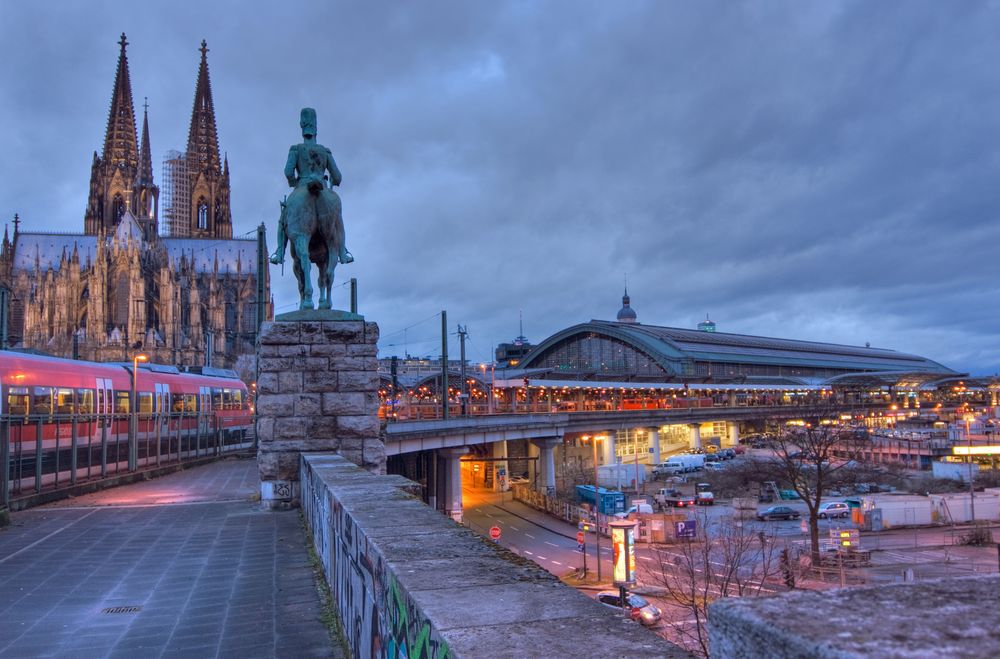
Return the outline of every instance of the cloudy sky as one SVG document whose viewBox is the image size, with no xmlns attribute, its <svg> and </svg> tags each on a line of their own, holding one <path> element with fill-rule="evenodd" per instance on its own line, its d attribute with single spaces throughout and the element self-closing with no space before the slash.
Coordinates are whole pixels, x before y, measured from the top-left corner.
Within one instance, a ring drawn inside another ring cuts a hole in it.
<svg viewBox="0 0 1000 659">
<path fill-rule="evenodd" d="M 185 148 L 202 38 L 207 40 L 220 143 L 231 163 L 234 233 L 241 234 L 266 221 L 271 248 L 279 201 L 288 190 L 282 172 L 289 144 L 299 141 L 298 111 L 307 104 L 319 111 L 319 141 L 331 148 L 345 177 L 340 191 L 354 264 L 337 268 L 338 283 L 358 277 L 361 313 L 382 326 L 382 354 L 439 355 L 440 309 L 470 330 L 469 358 L 486 361 L 492 345 L 515 338 L 522 312 L 526 337 L 536 342 L 571 324 L 616 316 L 625 280 L 640 322 L 689 328 L 709 314 L 722 331 L 895 348 L 976 373 L 1000 372 L 997 246 L 1000 236 L 1000 4 L 984 2 L 458 2 L 222 2 L 88 2 L 0 4 L 0 182 L 0 215 L 21 214 L 25 230 L 82 231 L 92 152 L 102 147 L 121 31 L 127 33 L 132 84 L 138 111 L 147 96 L 157 183 L 165 150 Z M 282 279 L 275 267 L 273 292 L 279 313 L 297 302 L 290 267 Z M 347 288 L 336 288 L 334 306 L 348 306 Z"/>
</svg>

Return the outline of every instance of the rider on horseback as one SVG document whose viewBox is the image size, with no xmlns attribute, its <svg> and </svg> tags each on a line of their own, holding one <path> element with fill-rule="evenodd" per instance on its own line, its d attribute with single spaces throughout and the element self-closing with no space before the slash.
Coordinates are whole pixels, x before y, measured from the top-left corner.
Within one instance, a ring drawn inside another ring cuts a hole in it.
<svg viewBox="0 0 1000 659">
<path fill-rule="evenodd" d="M 339 246 L 338 261 L 343 264 L 353 262 L 353 256 L 346 250 L 343 223 L 340 217 L 340 200 L 334 191 L 325 184 L 329 179 L 333 187 L 341 184 L 342 176 L 329 149 L 316 143 L 317 122 L 315 109 L 305 107 L 300 113 L 300 123 L 304 142 L 290 147 L 285 173 L 288 183 L 294 190 L 283 205 L 283 210 L 278 227 L 277 249 L 270 259 L 273 264 L 283 263 L 286 247 L 288 242 L 286 213 L 310 213 L 314 216 L 322 216 L 336 207 L 335 220 Z"/>
</svg>

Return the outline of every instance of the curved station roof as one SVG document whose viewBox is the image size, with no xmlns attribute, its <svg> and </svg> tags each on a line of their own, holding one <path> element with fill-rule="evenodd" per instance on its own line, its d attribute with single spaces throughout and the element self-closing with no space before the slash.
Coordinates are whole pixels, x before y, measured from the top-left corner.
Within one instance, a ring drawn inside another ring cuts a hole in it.
<svg viewBox="0 0 1000 659">
<path fill-rule="evenodd" d="M 567 328 L 547 338 L 522 359 L 518 366 L 534 378 L 620 382 L 768 384 L 846 386 L 910 385 L 916 388 L 940 380 L 949 380 L 963 375 L 927 358 L 886 349 L 726 333 L 701 329 L 697 330 L 646 325 L 630 320 L 626 322 L 594 320 Z"/>
</svg>

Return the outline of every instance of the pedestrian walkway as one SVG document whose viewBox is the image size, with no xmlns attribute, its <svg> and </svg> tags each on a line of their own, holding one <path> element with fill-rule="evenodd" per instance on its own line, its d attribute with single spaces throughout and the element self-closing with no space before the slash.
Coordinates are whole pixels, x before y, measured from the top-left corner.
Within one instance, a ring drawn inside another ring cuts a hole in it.
<svg viewBox="0 0 1000 659">
<path fill-rule="evenodd" d="M 11 525 L 0 531 L 0 657 L 119 657 L 123 658 L 224 657 L 342 657 L 344 652 L 321 621 L 323 610 L 298 511 L 266 512 L 255 501 L 259 487 L 255 459 L 226 459 L 137 484 L 120 487 L 12 514 Z"/>
</svg>

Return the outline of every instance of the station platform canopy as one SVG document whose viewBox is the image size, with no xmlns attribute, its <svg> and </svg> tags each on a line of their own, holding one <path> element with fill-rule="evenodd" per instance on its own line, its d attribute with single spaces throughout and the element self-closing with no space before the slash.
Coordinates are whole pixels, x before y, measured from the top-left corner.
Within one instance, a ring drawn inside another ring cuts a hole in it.
<svg viewBox="0 0 1000 659">
<path fill-rule="evenodd" d="M 647 325 L 638 323 L 593 320 L 557 332 L 538 344 L 519 364 L 530 380 L 574 381 L 574 387 L 587 381 L 588 388 L 599 382 L 621 387 L 623 383 L 707 385 L 718 390 L 719 385 L 769 385 L 787 390 L 802 386 L 826 387 L 835 386 L 921 386 L 965 375 L 927 358 L 890 349 Z"/>
</svg>

